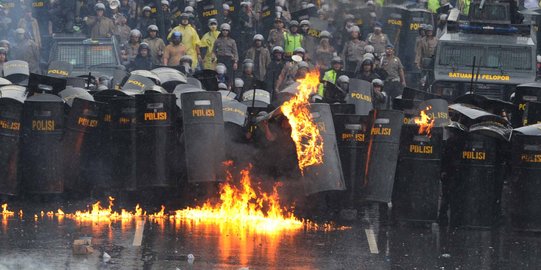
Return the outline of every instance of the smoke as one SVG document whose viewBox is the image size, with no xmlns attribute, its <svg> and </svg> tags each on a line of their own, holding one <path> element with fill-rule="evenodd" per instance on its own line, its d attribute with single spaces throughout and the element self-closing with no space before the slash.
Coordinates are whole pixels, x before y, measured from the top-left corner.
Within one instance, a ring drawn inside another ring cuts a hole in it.
<svg viewBox="0 0 541 270">
<path fill-rule="evenodd" d="M 81 259 L 74 259 L 70 263 L 71 258 L 65 256 L 66 250 L 60 249 L 54 251 L 59 253 L 57 254 L 48 254 L 48 252 L 41 250 L 43 251 L 38 254 L 27 252 L 23 254 L 7 254 L 0 256 L 0 270 L 30 269 L 54 270 L 61 269 L 94 269 L 99 264 L 97 256 L 94 261 L 81 257 Z"/>
</svg>

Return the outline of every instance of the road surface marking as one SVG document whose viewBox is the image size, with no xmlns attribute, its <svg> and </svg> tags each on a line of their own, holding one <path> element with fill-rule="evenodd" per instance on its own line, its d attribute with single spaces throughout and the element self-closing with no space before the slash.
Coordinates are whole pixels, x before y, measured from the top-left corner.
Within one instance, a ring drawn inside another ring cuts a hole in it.
<svg viewBox="0 0 541 270">
<path fill-rule="evenodd" d="M 144 219 L 141 219 L 136 221 L 136 228 L 133 242 L 133 246 L 141 246 L 143 236 L 145 221 Z"/>
<path fill-rule="evenodd" d="M 379 252 L 375 235 L 373 230 L 371 229 L 365 229 L 365 231 L 367 238 L 369 246 L 370 252 L 373 254 L 379 254 Z"/>
</svg>

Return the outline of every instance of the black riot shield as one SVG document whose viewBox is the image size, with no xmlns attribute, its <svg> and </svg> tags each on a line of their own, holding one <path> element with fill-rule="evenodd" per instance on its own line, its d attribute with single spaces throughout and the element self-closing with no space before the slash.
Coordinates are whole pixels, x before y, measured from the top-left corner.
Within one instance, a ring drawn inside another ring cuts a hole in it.
<svg viewBox="0 0 541 270">
<path fill-rule="evenodd" d="M 227 101 L 223 101 L 223 118 L 225 123 L 229 123 L 234 124 L 240 127 L 244 127 L 246 125 L 247 115 L 247 111 L 248 109 L 246 105 L 239 102 L 235 100 L 229 100 Z"/>
<path fill-rule="evenodd" d="M 270 104 L 270 94 L 268 91 L 259 89 L 253 89 L 255 90 L 250 90 L 243 93 L 242 96 L 242 103 L 248 106 L 248 107 L 251 112 L 264 110 L 262 111 L 266 111 Z M 255 92 L 255 97 L 254 95 Z"/>
<path fill-rule="evenodd" d="M 343 198 L 343 204 L 349 208 L 355 207 L 361 194 L 361 187 L 364 181 L 364 168 L 366 161 L 366 157 L 369 133 L 369 120 L 368 116 L 349 114 L 337 114 L 333 117 L 341 163 L 344 179 L 346 184 L 347 192 Z"/>
<path fill-rule="evenodd" d="M 526 103 L 531 102 L 541 102 L 541 83 L 536 82 L 534 83 L 529 83 L 516 86 L 515 95 L 513 102 L 517 106 L 512 114 L 511 122 L 514 128 L 523 126 L 523 116 L 526 109 Z"/>
<path fill-rule="evenodd" d="M 511 182 L 512 206 L 510 212 L 512 216 L 511 222 L 514 229 L 528 231 L 541 231 L 541 154 L 541 124 L 522 127 L 514 130 L 512 140 L 511 162 L 513 175 Z"/>
<path fill-rule="evenodd" d="M 122 86 L 123 85 L 124 85 L 126 81 L 129 76 L 128 72 L 123 70 L 115 69 L 113 72 L 113 74 L 111 82 L 111 88 L 116 90 L 120 90 Z"/>
<path fill-rule="evenodd" d="M 365 7 L 360 7 L 362 8 L 358 8 L 354 9 L 352 14 L 354 14 L 355 18 L 355 24 L 360 28 L 362 36 L 362 39 L 365 39 L 369 33 L 373 31 L 372 26 L 373 28 L 373 23 L 375 22 L 375 18 L 370 15 L 371 10 Z"/>
<path fill-rule="evenodd" d="M 323 163 L 305 168 L 303 179 L 305 194 L 308 195 L 326 191 L 341 191 L 346 189 L 340 161 L 338 146 L 336 140 L 335 129 L 329 104 L 319 103 L 315 103 L 310 106 L 312 117 L 320 132 L 323 142 Z"/>
<path fill-rule="evenodd" d="M 193 92 L 202 92 L 205 90 L 198 88 L 197 88 L 187 84 L 183 85 L 178 85 L 173 92 L 174 95 L 175 93 L 176 99 L 176 104 L 179 109 L 182 109 L 181 98 L 181 97 L 184 93 Z"/>
<path fill-rule="evenodd" d="M 18 195 L 18 177 L 19 173 L 18 169 L 19 159 L 19 144 L 21 120 L 23 107 L 23 103 L 19 100 L 4 97 L 0 99 L 0 144 L 2 149 L 0 152 L 0 194 L 11 195 Z"/>
<path fill-rule="evenodd" d="M 178 84 L 183 84 L 187 83 L 187 80 L 186 75 L 179 71 L 175 69 L 167 67 L 161 67 L 152 70 L 159 78 L 161 82 L 161 85 L 167 92 L 172 93 L 172 92 Z"/>
<path fill-rule="evenodd" d="M 204 89 L 208 91 L 217 91 L 218 89 L 218 82 L 216 78 L 217 74 L 216 71 L 212 70 L 202 70 L 200 71 L 195 73 L 194 76 L 196 78 L 202 83 Z"/>
<path fill-rule="evenodd" d="M 73 67 L 70 63 L 63 61 L 54 61 L 49 64 L 49 66 L 47 72 L 47 76 L 49 76 L 59 78 L 66 78 L 70 77 Z"/>
<path fill-rule="evenodd" d="M 372 110 L 369 115 L 371 120 L 370 138 L 368 146 L 367 160 L 365 168 L 365 173 L 363 186 L 365 194 L 364 198 L 369 201 L 390 202 L 392 193 L 399 151 L 399 146 L 401 130 L 403 122 L 403 112 L 392 110 Z"/>
<path fill-rule="evenodd" d="M 372 98 L 372 87 L 370 83 L 366 81 L 357 79 L 350 79 L 349 92 L 346 98 L 346 103 L 355 105 L 355 114 L 362 115 L 368 115 L 370 111 L 371 111 L 373 107 Z"/>
<path fill-rule="evenodd" d="M 197 88 L 201 88 L 202 90 L 202 86 L 203 87 L 201 82 L 196 78 L 192 77 L 187 77 L 187 84 L 188 84 Z"/>
<path fill-rule="evenodd" d="M 536 124 L 541 123 L 541 102 L 529 102 L 526 104 L 526 108 L 524 112 L 523 119 L 523 125 L 532 125 Z"/>
<path fill-rule="evenodd" d="M 419 221 L 436 221 L 438 213 L 439 196 L 441 189 L 440 176 L 443 151 L 443 128 L 449 124 L 447 101 L 441 99 L 433 99 L 419 103 L 415 117 L 420 118 L 420 110 L 424 110 L 429 117 L 434 120 L 434 126 L 427 132 L 423 130 L 411 119 L 402 129 L 400 141 L 400 145 L 399 158 L 393 192 L 393 213 L 395 217 L 400 220 Z"/>
<path fill-rule="evenodd" d="M 433 14 L 429 11 L 425 9 L 410 9 L 406 11 L 405 21 L 404 19 L 405 24 L 402 30 L 400 40 L 400 54 L 399 56 L 404 66 L 405 70 L 410 72 L 414 71 L 419 72 L 416 67 L 414 62 L 416 55 L 416 42 L 419 35 L 419 29 L 421 24 L 434 25 Z M 434 34 L 436 33 L 434 30 Z"/>
<path fill-rule="evenodd" d="M 105 104 L 78 98 L 74 98 L 73 102 L 67 118 L 65 132 L 62 139 L 62 145 L 64 161 L 64 181 L 66 190 L 89 194 L 95 183 L 89 181 L 87 169 L 93 164 L 88 161 L 97 158 L 90 150 L 95 148 L 98 142 L 100 123 L 103 119 L 103 111 L 102 106 Z"/>
<path fill-rule="evenodd" d="M 276 17 L 280 15 L 276 13 L 276 7 L 275 0 L 264 0 L 262 4 L 261 9 L 260 21 L 261 23 L 260 32 L 264 37 L 268 37 L 269 32 L 272 28 Z"/>
<path fill-rule="evenodd" d="M 111 126 L 112 156 L 121 158 L 116 158 L 112 160 L 112 166 L 114 169 L 112 173 L 112 181 L 111 186 L 117 188 L 122 188 L 131 191 L 135 191 L 137 187 L 136 176 L 136 109 L 135 98 L 130 96 L 112 98 L 109 102 L 111 109 Z"/>
<path fill-rule="evenodd" d="M 172 172 L 171 167 L 173 149 L 175 114 L 175 95 L 169 94 L 147 93 L 143 95 L 136 95 L 135 99 L 136 103 L 136 146 L 137 156 L 136 161 L 137 189 L 152 187 L 170 187 L 174 186 L 174 179 L 172 179 Z"/>
<path fill-rule="evenodd" d="M 397 55 L 401 55 L 402 45 L 401 40 L 400 40 L 405 23 L 407 9 L 402 6 L 396 5 L 388 5 L 381 8 L 382 15 L 382 24 L 383 22 L 382 32 L 388 35 L 390 44 L 393 44 Z"/>
<path fill-rule="evenodd" d="M 14 84 L 19 84 L 24 85 L 30 74 L 29 69 L 28 63 L 24 61 L 17 60 L 14 60 L 6 62 L 3 65 L 3 76 Z"/>
<path fill-rule="evenodd" d="M 140 75 L 131 75 L 121 89 L 125 89 L 136 90 L 142 93 L 143 92 L 148 90 L 152 90 L 152 88 L 155 84 L 151 79 L 144 77 Z"/>
<path fill-rule="evenodd" d="M 313 17 L 317 15 L 317 7 L 313 6 L 313 7 L 301 9 L 293 12 L 291 14 L 291 18 L 292 20 L 296 20 L 299 22 L 303 20 L 309 20 L 311 16 L 312 17 Z"/>
<path fill-rule="evenodd" d="M 62 151 L 61 147 L 59 147 L 64 127 L 64 103 L 60 97 L 48 94 L 35 94 L 27 99 L 24 104 L 23 109 L 21 147 L 21 174 L 25 192 L 30 193 L 49 194 L 62 193 L 64 190 L 64 179 L 62 167 L 63 162 Z"/>
<path fill-rule="evenodd" d="M 191 92 L 185 93 L 181 96 L 185 144 L 185 151 L 187 170 L 187 178 L 189 183 L 210 182 L 221 180 L 222 163 L 225 159 L 224 126 L 224 119 L 221 98 L 221 94 L 216 92 Z"/>
<path fill-rule="evenodd" d="M 228 160 L 238 161 L 246 157 L 245 152 L 240 149 L 244 144 L 246 128 L 245 128 L 248 118 L 248 107 L 234 99 L 227 100 L 222 98 L 223 110 L 223 116 L 225 132 L 225 151 L 227 159 Z"/>
<path fill-rule="evenodd" d="M 76 87 L 72 87 L 68 86 L 67 88 L 63 90 L 58 93 L 58 94 L 64 101 L 67 105 L 71 107 L 75 98 L 77 98 L 90 101 L 94 101 L 94 99 L 92 95 L 85 89 Z"/>
<path fill-rule="evenodd" d="M 222 0 L 203 0 L 197 3 L 197 10 L 198 18 L 202 26 L 205 33 L 209 31 L 208 24 L 209 19 L 214 18 L 219 22 L 223 21 Z"/>
</svg>

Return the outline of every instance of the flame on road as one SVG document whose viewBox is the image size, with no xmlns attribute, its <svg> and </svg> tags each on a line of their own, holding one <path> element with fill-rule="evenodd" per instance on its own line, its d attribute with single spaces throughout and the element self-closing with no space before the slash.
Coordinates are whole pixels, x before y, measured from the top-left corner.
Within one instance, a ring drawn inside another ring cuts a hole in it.
<svg viewBox="0 0 541 270">
<path fill-rule="evenodd" d="M 291 137 L 296 145 L 296 149 L 299 168 L 303 174 L 305 168 L 314 165 L 323 163 L 323 141 L 318 128 L 312 118 L 309 108 L 310 106 L 309 99 L 311 95 L 317 92 L 317 88 L 319 84 L 319 73 L 317 70 L 308 73 L 305 77 L 299 80 L 298 93 L 291 100 L 287 101 L 281 106 L 281 110 L 288 120 L 291 127 Z"/>
<path fill-rule="evenodd" d="M 221 186 L 220 195 L 220 201 L 214 204 L 208 201 L 203 205 L 204 206 L 175 211 L 175 219 L 193 220 L 205 223 L 226 223 L 243 228 L 249 227 L 259 232 L 269 233 L 287 230 L 296 230 L 303 227 L 303 222 L 294 216 L 293 212 L 281 206 L 280 200 L 278 194 L 277 185 L 274 186 L 271 194 L 266 193 L 258 189 L 253 188 L 250 173 L 250 167 L 241 171 L 241 177 L 239 187 L 233 184 L 233 179 L 228 179 L 228 181 Z"/>
</svg>

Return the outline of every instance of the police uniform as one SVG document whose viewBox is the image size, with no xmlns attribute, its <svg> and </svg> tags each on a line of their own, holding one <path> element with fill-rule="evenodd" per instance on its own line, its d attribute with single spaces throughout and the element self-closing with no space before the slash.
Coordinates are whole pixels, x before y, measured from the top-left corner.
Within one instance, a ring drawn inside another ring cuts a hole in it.
<svg viewBox="0 0 541 270">
<path fill-rule="evenodd" d="M 335 84 L 336 82 L 336 80 L 339 76 L 339 71 L 333 70 L 335 69 L 330 69 L 324 73 L 322 80 L 323 83 L 320 83 L 319 87 L 318 88 L 318 95 L 322 96 L 323 98 L 325 91 L 325 87 L 324 82 L 329 82 Z"/>
<path fill-rule="evenodd" d="M 438 42 L 437 38 L 433 37 L 425 36 L 427 37 L 422 38 L 419 44 L 418 53 L 417 51 L 415 62 L 416 64 L 421 65 L 423 64 L 423 59 L 426 58 L 431 58 L 435 55 L 436 47 Z M 425 69 L 429 67 L 421 67 Z"/>
<path fill-rule="evenodd" d="M 269 45 L 269 48 L 274 48 L 272 47 L 279 46 L 284 47 L 285 32 L 288 30 L 282 29 L 282 31 L 278 31 L 277 29 L 271 29 L 269 33 L 268 39 L 267 41 Z"/>
<path fill-rule="evenodd" d="M 91 35 L 90 35 L 92 39 L 101 38 L 108 38 L 112 36 L 115 32 L 115 27 L 113 21 L 109 18 L 102 16 L 103 17 L 99 17 L 91 16 L 93 17 L 88 17 L 87 22 L 86 22 L 89 27 L 91 27 Z"/>
<path fill-rule="evenodd" d="M 9 60 L 20 60 L 28 62 L 30 72 L 40 74 L 39 61 L 40 58 L 39 53 L 39 48 L 36 43 L 32 40 L 25 38 L 24 40 L 12 47 L 14 59 Z"/>
<path fill-rule="evenodd" d="M 267 65 L 271 62 L 270 54 L 267 48 L 263 47 L 257 48 L 253 46 L 251 48 L 247 50 L 245 57 L 245 59 L 250 59 L 254 61 L 254 66 L 253 71 L 256 76 L 261 79 L 265 78 Z"/>
<path fill-rule="evenodd" d="M 152 38 L 147 38 L 142 41 L 145 42 L 149 45 L 151 58 L 154 65 L 161 65 L 162 60 L 161 57 L 166 46 L 162 39 L 158 37 Z"/>
<path fill-rule="evenodd" d="M 357 66 L 362 60 L 363 56 L 365 52 L 364 47 L 368 44 L 361 40 L 349 40 L 346 44 L 342 53 L 343 58 L 344 56 L 345 67 L 344 69 L 349 72 L 354 72 Z"/>
<path fill-rule="evenodd" d="M 219 62 L 224 64 L 229 72 L 233 72 L 233 64 L 237 62 L 239 58 L 238 55 L 237 44 L 232 38 L 228 38 L 220 37 L 215 41 L 213 50 Z"/>
<path fill-rule="evenodd" d="M 286 56 L 291 56 L 296 48 L 300 48 L 303 47 L 303 37 L 302 35 L 298 33 L 294 34 L 288 33 L 290 32 L 285 32 L 284 35 L 284 49 Z"/>
<path fill-rule="evenodd" d="M 383 33 L 377 35 L 373 33 L 370 33 L 367 39 L 368 43 L 374 47 L 374 53 L 381 55 L 384 54 L 386 46 L 387 45 L 389 44 L 389 39 L 387 35 Z"/>
<path fill-rule="evenodd" d="M 387 74 L 385 81 L 385 85 L 388 93 L 391 98 L 393 98 L 401 94 L 403 88 L 400 79 L 400 70 L 404 69 L 400 59 L 396 56 L 392 56 L 384 55 L 381 59 L 380 66 Z"/>
</svg>

